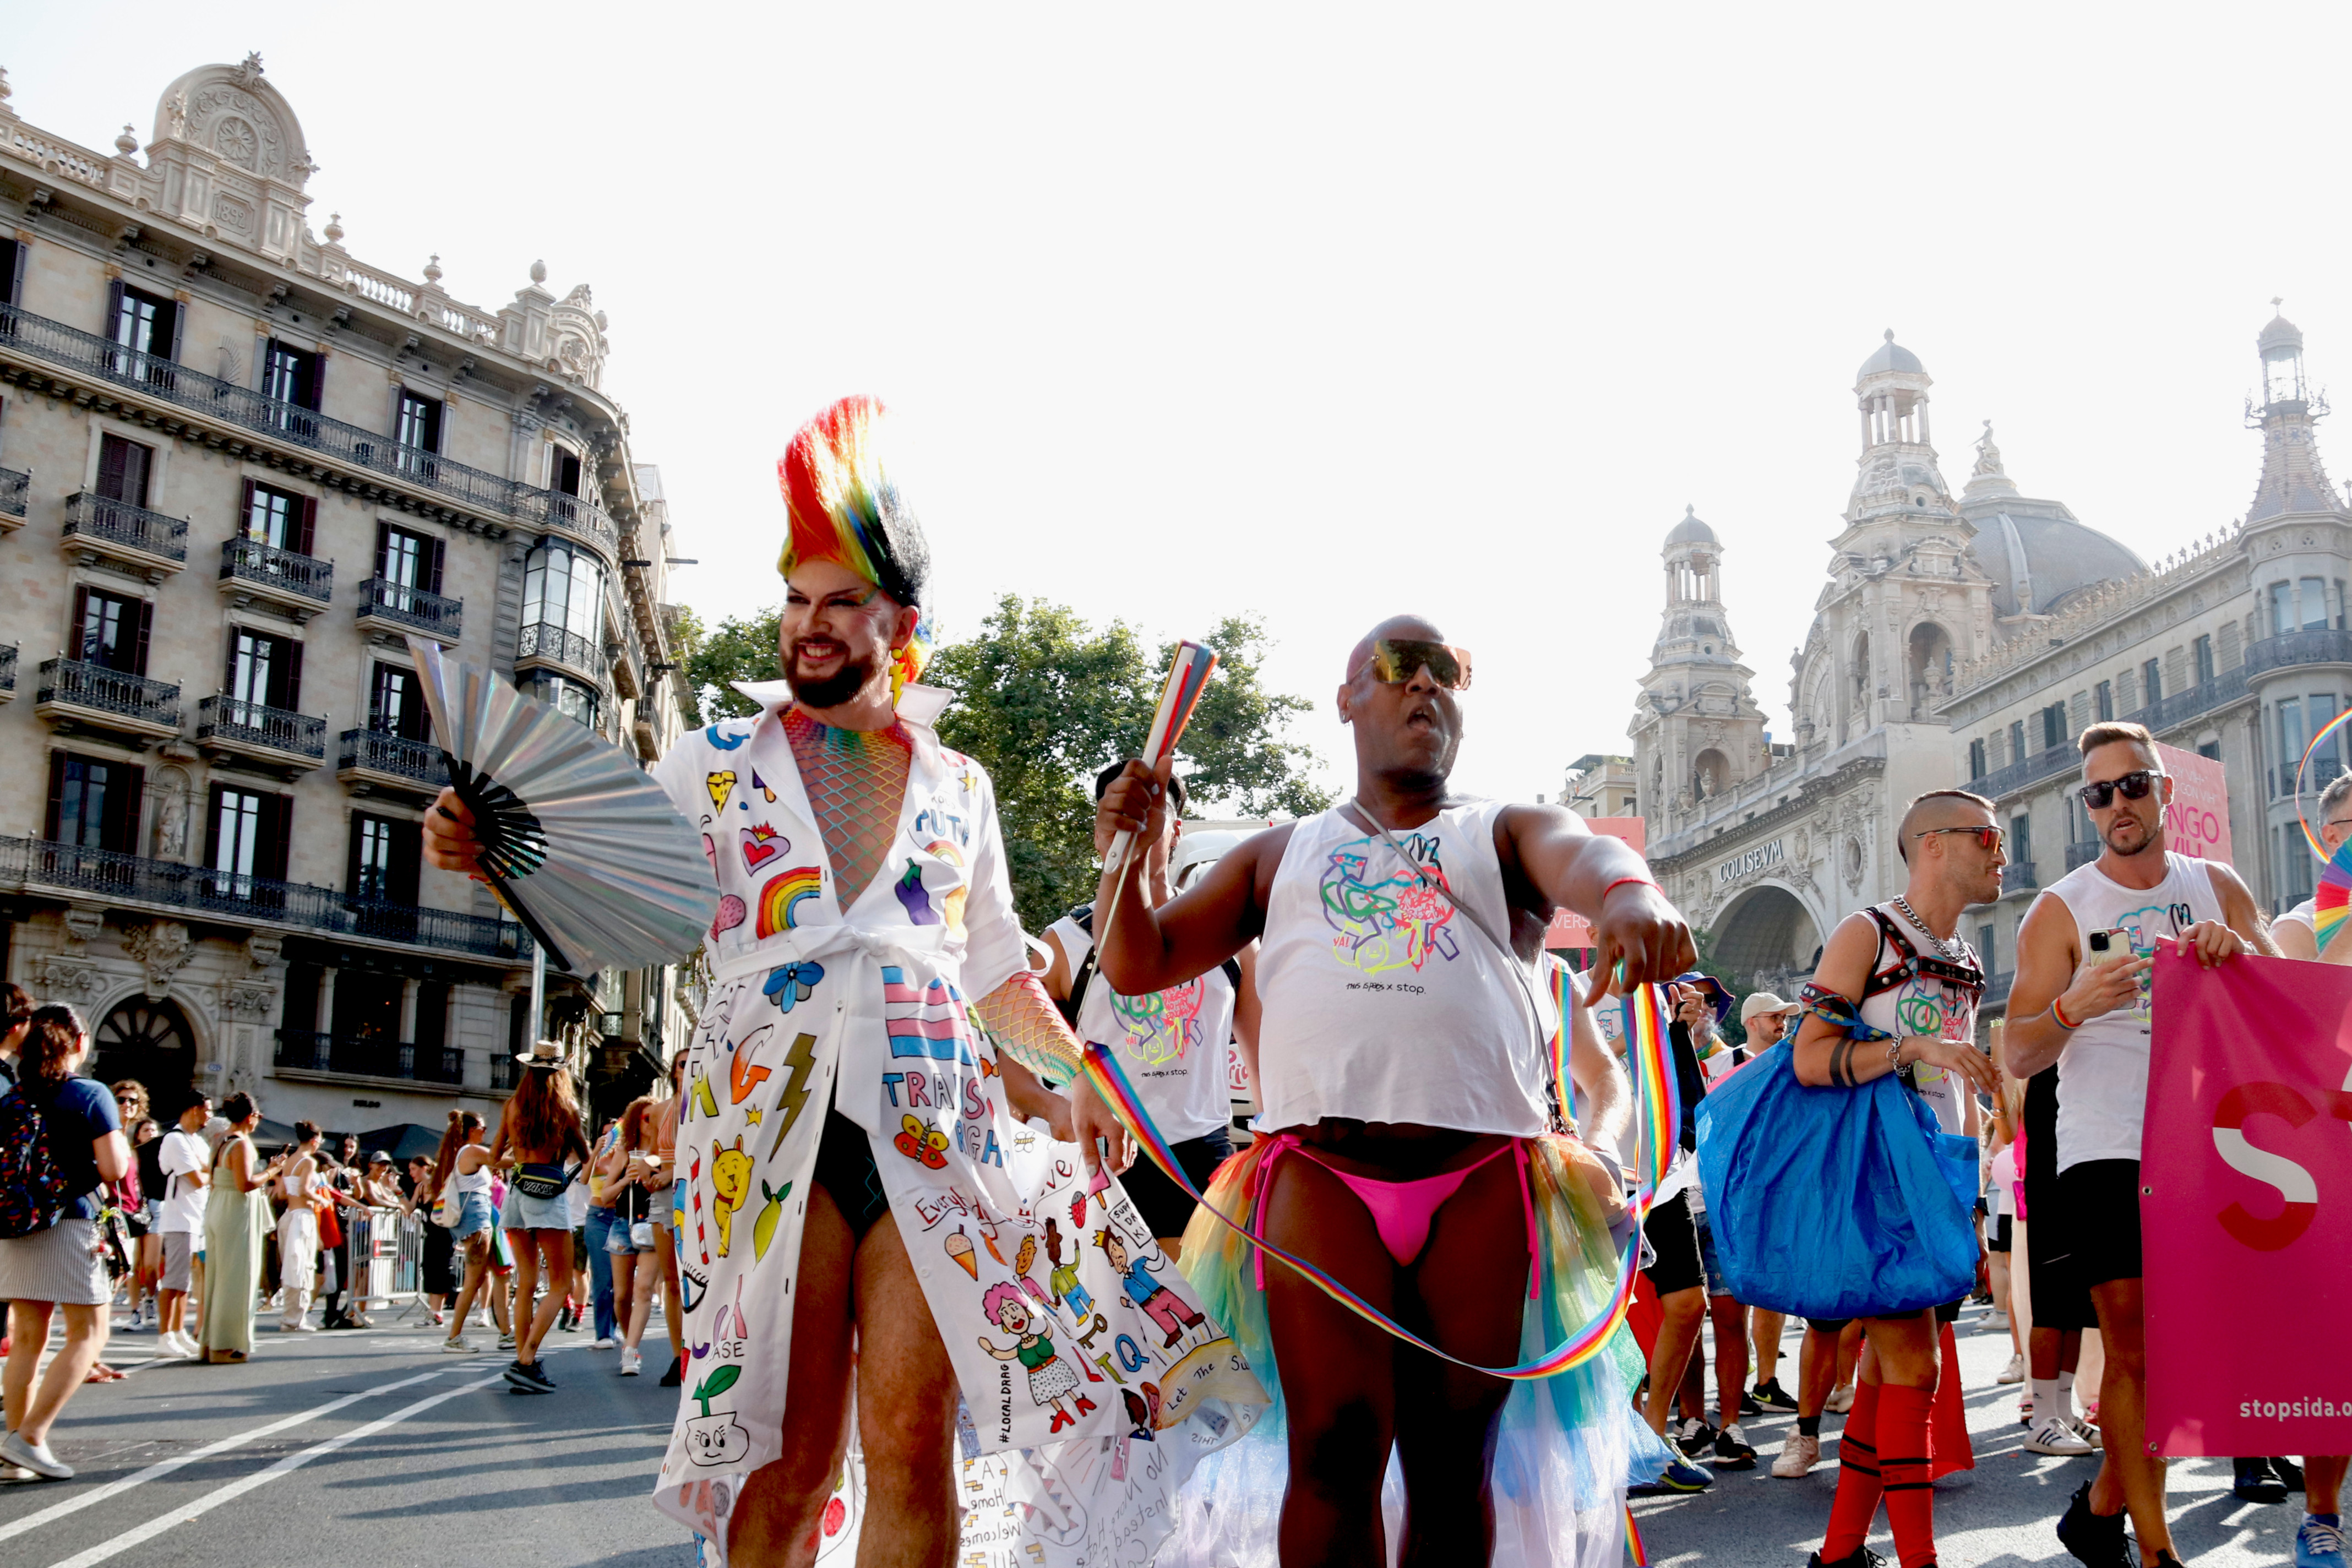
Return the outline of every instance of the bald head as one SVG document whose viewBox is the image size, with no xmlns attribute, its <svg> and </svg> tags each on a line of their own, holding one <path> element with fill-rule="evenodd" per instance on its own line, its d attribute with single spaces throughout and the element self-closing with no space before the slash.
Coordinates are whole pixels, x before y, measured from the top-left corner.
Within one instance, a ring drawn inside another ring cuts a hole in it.
<svg viewBox="0 0 2352 1568">
<path fill-rule="evenodd" d="M 1432 621 L 1411 614 L 1388 617 L 1367 632 L 1349 651 L 1342 680 L 1352 680 L 1363 668 L 1372 655 L 1374 642 L 1385 638 L 1399 638 L 1443 643 L 1447 640 Z"/>
</svg>

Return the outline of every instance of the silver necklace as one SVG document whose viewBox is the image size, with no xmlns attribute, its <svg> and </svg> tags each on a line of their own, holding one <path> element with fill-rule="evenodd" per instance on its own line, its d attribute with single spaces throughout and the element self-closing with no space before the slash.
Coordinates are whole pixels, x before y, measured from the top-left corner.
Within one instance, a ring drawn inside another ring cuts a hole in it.
<svg viewBox="0 0 2352 1568">
<path fill-rule="evenodd" d="M 1896 895 L 1892 901 L 1907 921 L 1911 923 L 1936 946 L 1940 955 L 1948 960 L 1958 960 L 1961 944 L 1957 935 L 1950 938 L 1937 938 L 1902 895 Z"/>
</svg>

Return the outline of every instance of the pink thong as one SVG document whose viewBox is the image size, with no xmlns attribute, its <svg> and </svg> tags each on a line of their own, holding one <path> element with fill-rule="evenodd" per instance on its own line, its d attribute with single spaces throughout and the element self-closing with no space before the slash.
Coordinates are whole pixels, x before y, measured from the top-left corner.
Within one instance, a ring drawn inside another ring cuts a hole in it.
<svg viewBox="0 0 2352 1568">
<path fill-rule="evenodd" d="M 1410 1267 L 1423 1252 L 1438 1212 L 1449 1202 L 1468 1176 L 1508 1151 L 1514 1154 L 1526 1223 L 1530 1269 L 1529 1297 L 1537 1295 L 1537 1229 L 1529 1189 L 1524 1141 L 1516 1139 L 1462 1168 L 1419 1179 L 1391 1180 L 1363 1176 L 1337 1169 L 1291 1132 L 1270 1134 L 1270 1145 L 1255 1175 L 1261 1200 L 1252 1234 L 1263 1237 L 1263 1197 L 1275 1165 L 1284 1154 L 1295 1152 L 1317 1163 L 1348 1186 L 1373 1220 L 1383 1246 L 1399 1267 Z M 1259 1248 L 1255 1259 L 1256 1285 L 1264 1289 L 1264 1251 Z"/>
</svg>

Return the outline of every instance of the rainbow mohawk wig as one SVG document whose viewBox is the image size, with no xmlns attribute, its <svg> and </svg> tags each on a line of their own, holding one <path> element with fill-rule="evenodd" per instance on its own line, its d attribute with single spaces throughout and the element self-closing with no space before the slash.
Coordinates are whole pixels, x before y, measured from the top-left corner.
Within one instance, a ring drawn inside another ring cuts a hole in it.
<svg viewBox="0 0 2352 1568">
<path fill-rule="evenodd" d="M 778 466 L 780 485 L 788 510 L 789 532 L 778 568 L 788 578 L 801 563 L 823 560 L 839 563 L 922 616 L 908 644 L 893 655 L 893 693 L 919 678 L 929 656 L 933 636 L 924 604 L 930 560 L 923 531 L 889 477 L 883 454 L 887 443 L 884 405 L 872 396 L 848 395 L 820 412 L 796 433 Z"/>
</svg>

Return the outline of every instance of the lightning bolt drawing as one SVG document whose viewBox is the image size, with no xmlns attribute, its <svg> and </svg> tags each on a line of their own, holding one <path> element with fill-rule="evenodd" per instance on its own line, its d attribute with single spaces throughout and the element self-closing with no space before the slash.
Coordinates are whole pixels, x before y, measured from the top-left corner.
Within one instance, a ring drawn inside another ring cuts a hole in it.
<svg viewBox="0 0 2352 1568">
<path fill-rule="evenodd" d="M 784 1070 L 784 1086 L 778 1097 L 784 1113 L 766 1157 L 772 1159 L 801 1114 L 809 1097 L 815 1068 L 814 1051 L 817 1041 L 814 1034 L 802 1033 L 795 1037 L 782 1064 Z"/>
</svg>

